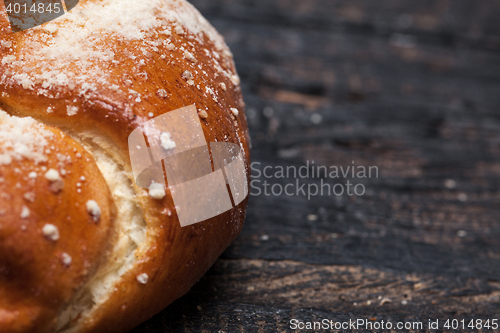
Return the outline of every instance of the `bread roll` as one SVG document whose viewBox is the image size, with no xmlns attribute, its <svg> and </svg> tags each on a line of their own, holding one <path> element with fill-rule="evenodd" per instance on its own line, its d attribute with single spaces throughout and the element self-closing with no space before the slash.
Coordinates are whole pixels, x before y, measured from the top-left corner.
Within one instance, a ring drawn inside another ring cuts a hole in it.
<svg viewBox="0 0 500 333">
<path fill-rule="evenodd" d="M 231 53 L 219 33 L 185 0 L 82 0 L 70 12 L 54 20 L 28 30 L 12 33 L 5 7 L 0 6 L 0 333 L 66 332 L 126 332 L 154 315 L 188 291 L 239 233 L 244 221 L 247 198 L 228 211 L 200 223 L 181 227 L 171 191 L 167 188 L 163 193 L 139 187 L 134 178 L 128 146 L 129 134 L 149 121 L 174 110 L 195 105 L 206 141 L 235 143 L 241 150 L 247 181 L 249 177 L 249 137 L 241 92 Z"/>
</svg>

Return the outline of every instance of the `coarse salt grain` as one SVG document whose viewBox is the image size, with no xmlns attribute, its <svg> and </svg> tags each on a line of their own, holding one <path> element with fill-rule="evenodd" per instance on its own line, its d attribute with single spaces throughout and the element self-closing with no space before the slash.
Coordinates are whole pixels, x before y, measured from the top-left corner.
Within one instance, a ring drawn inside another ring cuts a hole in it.
<svg viewBox="0 0 500 333">
<path fill-rule="evenodd" d="M 163 184 L 152 182 L 148 190 L 149 190 L 149 195 L 154 199 L 160 200 L 164 198 L 166 195 L 165 189 Z"/>
<path fill-rule="evenodd" d="M 101 210 L 98 204 L 95 200 L 89 200 L 88 202 L 87 200 L 86 207 L 87 211 L 90 215 L 92 218 L 94 222 L 98 222 L 100 220 L 101 214 Z"/>
<path fill-rule="evenodd" d="M 141 274 L 136 277 L 137 281 L 141 284 L 147 284 L 149 279 L 149 278 L 148 274 L 144 273 Z"/>
<path fill-rule="evenodd" d="M 23 205 L 20 217 L 24 219 L 25 218 L 29 217 L 30 215 L 30 211 L 28 207 L 24 206 Z"/>
<path fill-rule="evenodd" d="M 61 180 L 61 179 L 60 175 L 58 171 L 52 168 L 51 167 L 44 175 L 44 177 L 51 182 L 53 182 Z"/>
<path fill-rule="evenodd" d="M 162 98 L 166 98 L 168 95 L 166 91 L 167 90 L 162 89 L 158 89 L 156 93 L 158 97 Z"/>
<path fill-rule="evenodd" d="M 60 237 L 59 231 L 57 227 L 55 225 L 51 224 L 46 224 L 42 229 L 43 234 L 48 240 L 53 241 L 57 241 Z"/>
<path fill-rule="evenodd" d="M 185 58 L 191 62 L 195 63 L 196 64 L 198 62 L 196 58 L 195 58 L 193 54 L 188 51 L 185 51 L 184 54 Z"/>
<path fill-rule="evenodd" d="M 193 77 L 192 73 L 189 71 L 184 71 L 181 75 L 183 79 L 185 79 L 187 81 L 191 80 Z"/>
<path fill-rule="evenodd" d="M 204 110 L 199 110 L 199 117 L 203 119 L 206 119 L 208 117 L 208 113 Z"/>
<path fill-rule="evenodd" d="M 0 41 L 0 44 L 2 48 L 8 48 L 12 47 L 12 42 L 10 41 Z"/>
<path fill-rule="evenodd" d="M 176 33 L 180 35 L 183 35 L 185 32 L 183 28 L 181 27 L 183 26 L 177 25 L 176 24 L 175 31 Z"/>
<path fill-rule="evenodd" d="M 69 254 L 65 253 L 62 253 L 61 256 L 62 263 L 66 266 L 70 266 L 72 262 L 72 258 Z"/>
<path fill-rule="evenodd" d="M 28 200 L 26 201 L 34 202 L 36 198 L 36 194 L 33 192 L 28 192 L 23 195 L 24 199 Z"/>
<path fill-rule="evenodd" d="M 170 150 L 176 147 L 176 143 L 172 140 L 171 135 L 169 132 L 162 132 L 160 135 L 160 144 L 162 148 L 166 150 Z"/>
<path fill-rule="evenodd" d="M 73 116 L 77 114 L 78 112 L 78 107 L 74 106 L 67 106 L 67 115 L 69 116 Z"/>
<path fill-rule="evenodd" d="M 239 114 L 239 110 L 235 108 L 232 108 L 230 109 L 232 113 L 234 116 L 238 116 Z"/>
<path fill-rule="evenodd" d="M 49 24 L 45 24 L 43 27 L 43 30 L 47 32 L 52 34 L 56 32 L 58 28 L 58 26 L 54 24 L 50 23 Z"/>
<path fill-rule="evenodd" d="M 9 64 L 15 61 L 16 59 L 17 58 L 13 55 L 8 55 L 3 58 L 1 63 L 3 64 L 1 65 Z"/>
<path fill-rule="evenodd" d="M 230 79 L 233 84 L 234 85 L 236 86 L 240 84 L 240 79 L 238 75 L 232 75 L 231 74 Z"/>
</svg>

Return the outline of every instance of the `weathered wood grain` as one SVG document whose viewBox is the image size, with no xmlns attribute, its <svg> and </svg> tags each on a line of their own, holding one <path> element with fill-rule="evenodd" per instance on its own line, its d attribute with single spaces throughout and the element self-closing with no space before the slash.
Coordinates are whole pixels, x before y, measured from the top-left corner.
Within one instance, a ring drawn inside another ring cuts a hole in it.
<svg viewBox="0 0 500 333">
<path fill-rule="evenodd" d="M 197 0 L 192 2 L 225 37 L 233 52 L 242 81 L 253 142 L 253 159 L 265 166 L 292 165 L 299 167 L 312 160 L 319 165 L 377 165 L 381 177 L 362 180 L 368 192 L 362 197 L 322 197 L 252 196 L 244 232 L 191 292 L 133 332 L 288 332 L 290 318 L 303 320 L 373 318 L 392 320 L 500 318 L 500 19 L 500 1 L 432 0 L 417 1 L 305 0 Z M 286 184 L 287 180 L 273 179 L 273 183 Z M 320 179 L 309 179 L 310 183 L 319 184 Z"/>
</svg>

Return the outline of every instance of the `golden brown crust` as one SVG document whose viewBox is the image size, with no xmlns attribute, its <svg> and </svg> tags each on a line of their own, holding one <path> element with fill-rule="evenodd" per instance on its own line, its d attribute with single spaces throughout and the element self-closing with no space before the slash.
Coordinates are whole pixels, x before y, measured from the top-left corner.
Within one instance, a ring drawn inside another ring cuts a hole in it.
<svg viewBox="0 0 500 333">
<path fill-rule="evenodd" d="M 11 42 L 12 47 L 0 48 L 0 106 L 12 114 L 20 116 L 31 116 L 39 121 L 62 129 L 85 144 L 85 137 L 106 142 L 107 152 L 131 178 L 131 169 L 127 144 L 129 134 L 136 128 L 153 117 L 193 104 L 203 113 L 200 119 L 207 142 L 231 142 L 240 145 L 244 151 L 246 170 L 249 178 L 249 137 L 239 82 L 230 53 L 213 29 L 199 32 L 169 20 L 164 24 L 151 28 L 145 38 L 135 40 L 126 38 L 102 30 L 92 47 L 102 47 L 113 52 L 112 60 L 89 58 L 86 69 L 91 74 L 83 78 L 81 64 L 69 61 L 55 65 L 50 57 L 41 56 L 36 51 L 52 43 L 57 45 L 61 30 L 48 32 L 42 27 L 14 34 L 0 33 L 0 40 Z M 201 223 L 181 228 L 170 192 L 161 200 L 151 198 L 146 191 L 135 186 L 136 202 L 142 210 L 147 229 L 145 241 L 136 249 L 134 265 L 122 275 L 105 301 L 96 308 L 87 309 L 63 327 L 69 332 L 125 332 L 154 315 L 183 294 L 202 276 L 241 230 L 245 215 L 247 199 L 228 212 Z M 160 9 L 183 12 L 188 19 L 201 20 L 199 14 L 183 1 L 170 0 L 172 8 Z M 71 73 L 69 83 L 58 85 L 54 80 L 41 78 L 43 71 Z M 68 26 L 74 28 L 72 20 L 63 18 L 53 22 L 60 30 Z M 146 284 L 138 283 L 137 276 L 146 273 L 149 279 Z M 58 218 L 67 213 L 68 208 L 61 208 Z M 33 251 L 32 245 L 28 242 L 25 251 Z M 53 318 L 53 312 L 39 317 Z M 79 5 L 84 6 L 94 1 L 86 0 Z M 2 307 L 0 302 L 0 324 L 2 320 Z M 19 332 L 32 332 L 23 327 Z M 232 107 L 239 111 L 235 117 Z M 102 81 L 97 73 L 104 73 Z M 89 84 L 93 85 L 91 90 L 85 89 Z M 28 297 L 32 291 L 24 290 Z M 34 68 L 30 73 L 25 68 Z M 38 268 L 41 274 L 45 268 Z"/>
<path fill-rule="evenodd" d="M 112 224 L 113 204 L 108 187 L 93 159 L 80 145 L 57 129 L 39 125 L 53 136 L 46 138 L 48 142 L 43 153 L 48 160 L 37 164 L 27 158 L 0 165 L 0 277 L 0 326 L 3 332 L 45 332 L 55 328 L 58 316 L 61 310 L 94 271 L 108 248 Z M 98 218 L 89 213 L 87 204 L 91 199 L 98 204 L 100 212 Z M 5 147 L 5 141 L 0 140 L 0 144 L 7 153 L 11 150 Z M 27 127 L 26 131 L 38 131 L 32 127 Z"/>
</svg>

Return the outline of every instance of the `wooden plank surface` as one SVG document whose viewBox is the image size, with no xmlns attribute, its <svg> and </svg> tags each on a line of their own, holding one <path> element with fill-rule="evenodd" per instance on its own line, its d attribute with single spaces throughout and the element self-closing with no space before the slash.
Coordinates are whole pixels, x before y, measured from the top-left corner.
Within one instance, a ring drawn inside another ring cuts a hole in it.
<svg viewBox="0 0 500 333">
<path fill-rule="evenodd" d="M 338 321 L 362 318 L 377 320 L 426 322 L 430 319 L 500 319 L 500 19 L 500 1 L 397 0 L 193 0 L 194 4 L 225 37 L 233 52 L 242 82 L 253 143 L 252 160 L 264 166 L 300 166 L 314 160 L 317 165 L 336 166 L 362 165 L 379 167 L 379 177 L 359 180 L 367 188 L 364 196 L 317 196 L 309 200 L 303 196 L 251 196 L 245 229 L 241 235 L 190 293 L 132 332 L 289 332 L 291 318 L 307 321 L 326 319 Z M 271 179 L 270 183 L 287 185 L 288 179 Z M 312 184 L 321 184 L 318 178 L 306 180 Z"/>
</svg>

